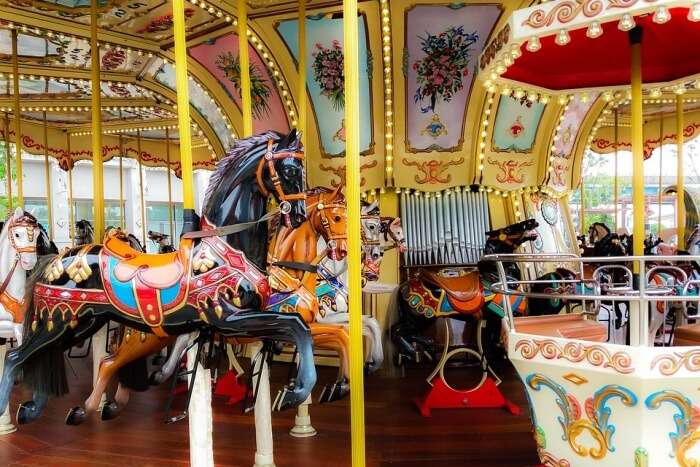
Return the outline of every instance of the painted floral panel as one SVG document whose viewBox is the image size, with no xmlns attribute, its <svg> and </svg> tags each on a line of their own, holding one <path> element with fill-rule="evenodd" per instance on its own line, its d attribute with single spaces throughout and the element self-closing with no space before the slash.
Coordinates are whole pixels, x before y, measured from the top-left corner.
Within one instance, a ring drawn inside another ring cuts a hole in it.
<svg viewBox="0 0 700 467">
<path fill-rule="evenodd" d="M 338 16 L 317 15 L 307 17 L 305 53 L 306 55 L 307 87 L 311 100 L 312 107 L 319 132 L 323 153 L 328 156 L 343 156 L 345 148 L 344 85 L 343 19 Z M 359 22 L 360 111 L 360 151 L 366 153 L 372 149 L 373 133 L 371 98 L 371 74 L 372 58 L 368 46 L 366 17 L 362 15 Z M 281 21 L 277 26 L 278 32 L 289 49 L 294 59 L 298 60 L 299 53 L 298 40 L 298 20 Z"/>
<path fill-rule="evenodd" d="M 406 12 L 406 40 L 404 56 L 406 87 L 406 142 L 408 151 L 456 150 L 462 141 L 466 109 L 479 56 L 500 13 L 498 5 L 476 5 L 452 4 L 448 6 L 440 5 L 416 5 Z"/>
<path fill-rule="evenodd" d="M 538 128 L 545 106 L 544 104 L 531 102 L 524 98 L 520 99 L 510 96 L 502 96 L 499 102 L 492 137 L 492 150 L 500 152 L 510 152 L 531 153 L 535 142 Z"/>
<path fill-rule="evenodd" d="M 560 125 L 561 129 L 558 133 L 558 138 L 554 143 L 556 155 L 567 159 L 571 157 L 574 144 L 576 140 L 580 127 L 588 112 L 596 100 L 600 93 L 599 92 L 588 93 L 582 102 L 582 94 L 575 94 L 568 105 L 568 109 L 564 112 L 562 121 Z"/>
</svg>

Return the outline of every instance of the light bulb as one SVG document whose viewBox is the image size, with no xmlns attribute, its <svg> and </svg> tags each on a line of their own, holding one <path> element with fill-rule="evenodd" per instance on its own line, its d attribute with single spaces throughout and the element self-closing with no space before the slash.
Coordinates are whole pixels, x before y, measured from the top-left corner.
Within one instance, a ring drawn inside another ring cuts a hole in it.
<svg viewBox="0 0 700 467">
<path fill-rule="evenodd" d="M 541 49 L 541 44 L 539 38 L 536 36 L 532 36 L 529 40 L 527 44 L 526 49 L 531 52 L 536 52 Z"/>
<path fill-rule="evenodd" d="M 568 33 L 565 29 L 561 29 L 557 34 L 555 39 L 555 43 L 558 45 L 563 46 L 567 44 L 571 41 L 571 39 Z"/>
<path fill-rule="evenodd" d="M 662 24 L 667 22 L 671 19 L 671 15 L 667 7 L 661 4 L 656 11 L 653 17 L 653 22 L 658 24 Z"/>
<path fill-rule="evenodd" d="M 688 20 L 693 22 L 697 22 L 700 21 L 700 3 L 695 2 L 697 3 L 693 3 L 689 11 L 688 16 Z"/>
<path fill-rule="evenodd" d="M 627 13 L 625 14 L 624 14 L 620 21 L 618 25 L 618 29 L 622 31 L 628 31 L 634 28 L 636 24 L 635 23 L 634 19 L 631 14 Z"/>
<path fill-rule="evenodd" d="M 591 38 L 595 38 L 599 37 L 603 34 L 603 30 L 601 26 L 599 21 L 595 21 L 591 23 L 591 24 L 588 28 L 586 33 L 587 37 Z"/>
</svg>

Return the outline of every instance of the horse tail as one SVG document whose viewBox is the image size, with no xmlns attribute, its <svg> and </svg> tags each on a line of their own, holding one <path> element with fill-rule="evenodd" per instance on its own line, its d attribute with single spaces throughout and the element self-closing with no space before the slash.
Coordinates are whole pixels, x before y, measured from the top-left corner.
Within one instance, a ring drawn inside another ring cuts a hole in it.
<svg viewBox="0 0 700 467">
<path fill-rule="evenodd" d="M 64 395 L 68 392 L 68 388 L 65 365 L 64 354 L 62 350 L 54 344 L 50 344 L 31 355 L 21 366 L 23 383 L 35 392 L 56 397 Z M 25 312 L 23 336 L 23 345 L 35 338 L 38 333 L 44 331 L 45 320 L 41 319 L 34 321 L 35 311 L 33 291 L 34 287 L 41 277 L 46 266 L 54 259 L 56 255 L 47 255 L 39 258 L 36 266 L 27 280 L 25 298 L 26 308 Z M 34 329 L 33 322 L 38 323 Z"/>
<path fill-rule="evenodd" d="M 123 386 L 131 390 L 140 392 L 145 391 L 149 388 L 148 377 L 148 367 L 147 363 L 148 355 L 137 359 L 125 365 L 118 370 L 118 380 Z"/>
</svg>

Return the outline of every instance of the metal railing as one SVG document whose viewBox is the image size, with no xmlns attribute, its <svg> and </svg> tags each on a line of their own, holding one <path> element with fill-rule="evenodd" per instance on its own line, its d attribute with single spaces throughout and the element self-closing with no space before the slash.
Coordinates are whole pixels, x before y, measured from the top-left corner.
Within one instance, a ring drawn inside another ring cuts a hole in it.
<svg viewBox="0 0 700 467">
<path fill-rule="evenodd" d="M 688 277 L 687 273 L 677 265 L 681 263 L 700 262 L 700 256 L 681 255 L 663 256 L 589 257 L 584 258 L 571 254 L 494 254 L 484 256 L 482 260 L 495 263 L 498 280 L 490 285 L 492 293 L 501 294 L 502 302 L 511 332 L 515 331 L 514 317 L 509 296 L 520 296 L 528 298 L 559 299 L 581 303 L 584 310 L 588 301 L 598 305 L 602 302 L 626 302 L 630 313 L 630 340 L 632 345 L 648 345 L 648 303 L 682 302 L 685 316 L 689 319 L 700 318 L 700 315 L 688 315 L 687 302 L 700 303 L 700 275 Z M 507 277 L 505 263 L 551 263 L 558 267 L 563 263 L 578 264 L 578 279 L 557 279 L 553 278 L 529 280 L 514 280 Z M 568 284 L 573 286 L 580 285 L 584 293 L 567 291 L 563 293 L 559 292 L 538 293 L 530 290 L 536 284 L 555 286 Z M 669 273 L 673 280 L 673 285 L 653 283 L 653 278 L 661 272 Z M 612 276 L 615 271 L 625 279 L 619 282 L 601 282 L 603 275 Z M 596 267 L 590 277 L 585 277 L 585 267 L 588 264 Z M 642 281 L 633 271 L 645 271 Z"/>
</svg>

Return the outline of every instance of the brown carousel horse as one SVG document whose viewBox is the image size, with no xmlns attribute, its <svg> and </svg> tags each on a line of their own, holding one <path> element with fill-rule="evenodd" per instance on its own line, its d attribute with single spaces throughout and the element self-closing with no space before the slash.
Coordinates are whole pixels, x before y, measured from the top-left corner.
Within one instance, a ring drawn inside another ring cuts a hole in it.
<svg viewBox="0 0 700 467">
<path fill-rule="evenodd" d="M 104 245 L 87 245 L 71 249 L 38 265 L 28 285 L 30 302 L 25 317 L 25 333 L 22 345 L 8 352 L 0 385 L 0 411 L 7 406 L 17 372 L 21 369 L 24 383 L 33 390 L 32 400 L 21 405 L 18 411 L 18 423 L 25 423 L 36 419 L 46 406 L 49 396 L 63 395 L 67 390 L 63 351 L 94 334 L 111 319 L 140 332 L 169 336 L 206 330 L 228 337 L 248 337 L 283 341 L 295 344 L 300 355 L 297 375 L 279 398 L 278 408 L 294 407 L 308 398 L 316 379 L 311 338 L 308 328 L 298 315 L 263 312 L 270 294 L 269 283 L 255 263 L 266 250 L 266 223 L 262 222 L 269 194 L 276 196 L 284 223 L 297 227 L 305 220 L 304 172 L 300 141 L 294 130 L 289 136 L 271 132 L 238 141 L 231 152 L 219 162 L 208 187 L 203 213 L 208 224 L 222 227 L 185 234 L 176 253 L 149 255 L 138 252 L 114 236 L 107 237 Z M 69 412 L 68 420 L 84 417 L 81 409 Z M 247 244 L 250 258 L 235 247 Z M 212 267 L 201 268 L 205 257 Z"/>
<path fill-rule="evenodd" d="M 338 338 L 336 329 L 326 329 L 319 325 L 311 324 L 318 309 L 318 303 L 315 293 L 317 279 L 315 270 L 317 237 L 322 236 L 328 244 L 328 255 L 333 258 L 342 259 L 346 254 L 346 208 L 335 198 L 342 197 L 338 190 L 332 192 L 319 190 L 307 191 L 307 205 L 308 219 L 296 228 L 281 225 L 271 244 L 270 266 L 268 279 L 273 292 L 265 310 L 280 313 L 298 313 L 310 327 L 315 345 L 338 351 L 347 363 L 347 339 Z M 145 376 L 134 375 L 128 371 L 129 364 L 160 351 L 167 346 L 175 345 L 171 361 L 167 365 L 173 369 L 180 360 L 186 346 L 187 338 L 170 336 L 164 338 L 153 334 L 137 334 L 127 329 L 117 350 L 102 361 L 93 391 L 84 404 L 87 412 L 98 410 L 102 395 L 117 372 L 120 376 L 120 382 L 113 401 L 103 407 L 101 413 L 102 420 L 108 420 L 116 417 L 129 399 L 131 389 L 142 389 Z M 157 384 L 164 381 L 173 371 L 160 371 L 151 376 L 151 382 Z M 202 257 L 195 267 L 205 271 L 215 266 L 207 257 Z M 70 421 L 82 422 L 82 418 Z"/>
</svg>

